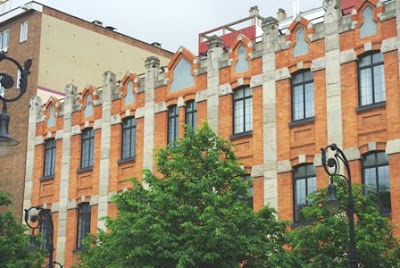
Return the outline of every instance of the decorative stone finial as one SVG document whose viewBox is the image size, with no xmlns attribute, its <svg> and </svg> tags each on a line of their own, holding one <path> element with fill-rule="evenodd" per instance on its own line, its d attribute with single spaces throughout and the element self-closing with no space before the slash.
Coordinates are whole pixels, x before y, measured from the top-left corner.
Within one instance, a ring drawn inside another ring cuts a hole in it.
<svg viewBox="0 0 400 268">
<path fill-rule="evenodd" d="M 208 48 L 210 49 L 218 47 L 223 47 L 223 45 L 222 38 L 216 35 L 211 36 L 208 40 Z"/>
<path fill-rule="evenodd" d="M 255 16 L 259 15 L 259 10 L 257 5 L 252 7 L 251 7 L 249 11 L 249 16 Z"/>
<path fill-rule="evenodd" d="M 160 62 L 159 58 L 158 58 L 154 56 L 150 56 L 148 57 L 147 57 L 145 61 L 145 65 L 146 69 L 155 68 L 160 68 Z"/>
<path fill-rule="evenodd" d="M 77 87 L 73 84 L 67 84 L 64 91 L 67 97 L 73 95 L 77 94 Z"/>
<path fill-rule="evenodd" d="M 268 30 L 273 30 L 278 29 L 279 25 L 279 21 L 276 18 L 272 17 L 268 17 L 264 19 L 262 23 L 262 28 L 265 33 Z"/>
</svg>

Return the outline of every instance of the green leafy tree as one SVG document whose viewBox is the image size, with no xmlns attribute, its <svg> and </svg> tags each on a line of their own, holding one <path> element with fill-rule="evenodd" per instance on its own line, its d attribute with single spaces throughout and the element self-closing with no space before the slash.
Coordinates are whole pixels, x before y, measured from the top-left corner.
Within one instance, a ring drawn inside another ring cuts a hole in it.
<svg viewBox="0 0 400 268">
<path fill-rule="evenodd" d="M 43 257 L 39 251 L 33 252 L 28 250 L 29 236 L 25 232 L 26 228 L 15 221 L 12 211 L 7 211 L 3 214 L 0 214 L 0 267 L 11 268 L 26 268 L 41 267 Z M 0 191 L 0 206 L 7 206 L 11 204 L 10 195 Z"/>
<path fill-rule="evenodd" d="M 163 175 L 159 177 L 147 170 L 144 171 L 143 183 L 149 190 L 145 189 L 137 180 L 133 180 L 134 184 L 133 189 L 115 196 L 113 200 L 118 206 L 119 213 L 115 219 L 107 218 L 108 232 L 99 231 L 98 236 L 92 236 L 86 243 L 86 250 L 82 252 L 80 266 L 85 267 L 238 267 L 242 265 L 246 267 L 276 267 L 283 250 L 285 224 L 277 221 L 273 210 L 267 207 L 255 213 L 246 201 L 248 182 L 243 179 L 244 172 L 232 150 L 231 145 L 214 134 L 206 123 L 202 128 L 195 132 L 188 130 L 185 138 L 179 140 L 176 147 L 163 148 L 158 152 L 156 161 L 158 172 Z"/>
<path fill-rule="evenodd" d="M 291 249 L 290 261 L 292 267 L 349 267 L 348 257 L 349 231 L 348 219 L 346 215 L 348 198 L 346 187 L 337 187 L 338 191 L 338 198 L 341 202 L 340 209 L 334 213 L 329 213 L 323 205 L 327 195 L 327 188 L 323 189 L 311 195 L 310 198 L 314 203 L 310 206 L 302 209 L 308 220 L 313 221 L 313 224 L 295 228 L 288 234 L 289 245 Z M 354 185 L 353 190 L 355 209 L 355 220 L 356 246 L 359 262 L 362 267 L 400 267 L 400 253 L 399 242 L 393 235 L 393 227 L 387 217 L 382 217 L 374 201 L 369 197 L 364 195 L 360 185 Z M 340 184 L 338 180 L 335 181 Z"/>
</svg>

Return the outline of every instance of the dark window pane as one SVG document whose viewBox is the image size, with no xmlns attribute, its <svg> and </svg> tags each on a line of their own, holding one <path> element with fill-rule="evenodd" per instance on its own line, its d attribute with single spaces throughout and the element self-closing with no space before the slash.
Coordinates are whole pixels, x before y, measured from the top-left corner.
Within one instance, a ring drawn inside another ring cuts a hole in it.
<svg viewBox="0 0 400 268">
<path fill-rule="evenodd" d="M 312 117 L 314 116 L 314 91 L 313 80 L 311 71 L 300 72 L 292 76 L 292 119 L 294 121 Z"/>
<path fill-rule="evenodd" d="M 388 160 L 387 156 L 385 152 L 378 152 L 374 153 L 371 153 L 363 157 L 363 180 L 365 188 L 365 194 L 371 197 L 376 201 L 378 206 L 382 213 L 390 213 L 391 209 L 391 201 L 390 188 L 389 171 Z"/>
<path fill-rule="evenodd" d="M 55 169 L 55 154 L 56 144 L 54 139 L 49 139 L 51 140 L 46 141 L 45 146 L 44 159 L 43 176 L 50 176 L 54 175 Z"/>
<path fill-rule="evenodd" d="M 298 167 L 294 169 L 293 173 L 294 185 L 294 218 L 295 222 L 305 220 L 305 218 L 301 209 L 311 204 L 311 200 L 307 200 L 308 195 L 316 191 L 317 187 L 316 185 L 315 168 L 311 163 L 307 165 L 303 165 Z"/>
<path fill-rule="evenodd" d="M 76 248 L 78 249 L 82 248 L 82 244 L 83 240 L 88 233 L 90 232 L 90 228 L 91 214 L 90 205 L 87 203 L 83 203 L 78 207 L 77 236 L 77 241 Z"/>
<path fill-rule="evenodd" d="M 122 154 L 121 159 L 126 159 L 135 157 L 136 143 L 136 119 L 134 118 L 126 118 L 128 119 L 124 119 L 123 123 L 122 132 L 122 144 L 121 146 L 122 150 Z"/>
<path fill-rule="evenodd" d="M 250 87 L 246 87 L 235 90 L 234 94 L 233 105 L 233 130 L 234 134 L 241 133 L 252 130 L 252 123 L 253 117 L 252 113 L 253 109 L 252 98 L 252 92 Z"/>
<path fill-rule="evenodd" d="M 93 166 L 94 148 L 94 130 L 92 129 L 88 129 L 83 131 L 82 138 L 82 143 L 81 154 L 82 152 L 81 161 L 81 168 L 84 168 Z"/>
<path fill-rule="evenodd" d="M 178 115 L 177 106 L 170 106 L 168 110 L 168 137 L 167 135 L 168 141 L 167 139 L 168 144 L 172 143 L 172 146 L 175 146 L 175 143 L 178 138 Z"/>
<path fill-rule="evenodd" d="M 364 56 L 359 59 L 359 94 L 360 106 L 376 103 L 382 102 L 386 100 L 385 91 L 385 77 L 384 72 L 383 57 L 381 53 L 377 52 L 378 53 L 371 54 Z"/>
</svg>

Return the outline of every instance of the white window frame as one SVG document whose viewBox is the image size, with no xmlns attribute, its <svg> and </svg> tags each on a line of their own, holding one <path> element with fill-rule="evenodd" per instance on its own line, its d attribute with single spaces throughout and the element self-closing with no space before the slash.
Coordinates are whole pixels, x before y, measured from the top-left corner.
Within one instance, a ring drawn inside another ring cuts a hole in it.
<svg viewBox="0 0 400 268">
<path fill-rule="evenodd" d="M 7 29 L 1 32 L 0 33 L 0 50 L 3 51 L 7 52 L 8 51 L 10 31 L 11 30 Z M 4 38 L 7 37 L 6 39 Z"/>
<path fill-rule="evenodd" d="M 20 32 L 20 42 L 25 42 L 27 40 L 28 34 L 28 21 L 25 21 L 21 23 Z"/>
</svg>

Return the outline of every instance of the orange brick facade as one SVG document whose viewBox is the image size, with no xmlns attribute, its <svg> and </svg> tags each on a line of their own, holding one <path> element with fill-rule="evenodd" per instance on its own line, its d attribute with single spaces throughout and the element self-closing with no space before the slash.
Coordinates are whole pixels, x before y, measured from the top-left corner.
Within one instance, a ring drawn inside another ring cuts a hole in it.
<svg viewBox="0 0 400 268">
<path fill-rule="evenodd" d="M 154 169 L 154 149 L 167 146 L 168 108 L 176 104 L 179 112 L 179 137 L 184 136 L 185 103 L 193 99 L 197 105 L 197 125 L 206 120 L 219 135 L 235 144 L 235 150 L 244 167 L 254 179 L 253 184 L 254 194 L 253 203 L 255 211 L 268 204 L 276 208 L 280 219 L 294 220 L 294 208 L 293 169 L 306 164 L 314 164 L 316 172 L 316 188 L 325 187 L 329 182 L 321 164 L 320 148 L 334 142 L 343 148 L 350 161 L 353 176 L 355 183 L 362 183 L 362 157 L 370 152 L 385 151 L 389 160 L 391 203 L 391 219 L 396 226 L 400 226 L 400 174 L 396 167 L 400 165 L 400 125 L 399 54 L 400 4 L 398 0 L 383 4 L 375 0 L 359 2 L 350 15 L 343 16 L 332 1 L 324 1 L 325 13 L 323 22 L 311 21 L 299 16 L 291 23 L 289 28 L 279 30 L 279 22 L 273 18 L 265 19 L 262 26 L 264 33 L 261 41 L 256 43 L 241 35 L 226 53 L 217 38 L 210 40 L 208 55 L 203 59 L 197 58 L 184 48 L 180 48 L 167 66 L 160 68 L 158 58 L 150 57 L 146 60 L 147 73 L 140 75 L 129 73 L 118 83 L 114 74 L 108 71 L 104 75 L 104 84 L 101 88 L 87 87 L 79 94 L 73 85 L 66 86 L 66 98 L 62 100 L 50 99 L 43 108 L 32 105 L 30 126 L 35 132 L 34 162 L 31 198 L 33 205 L 41 205 L 52 210 L 55 232 L 56 259 L 69 268 L 76 260 L 77 209 L 80 203 L 89 202 L 91 206 L 91 233 L 104 226 L 100 218 L 106 215 L 117 215 L 116 207 L 109 202 L 111 196 L 132 186 L 127 177 L 141 177 L 142 168 Z M 359 107 L 358 58 L 373 51 L 378 51 L 383 54 L 386 101 L 369 107 Z M 302 70 L 311 70 L 314 88 L 314 117 L 296 122 L 292 120 L 292 77 Z M 252 131 L 234 135 L 234 91 L 249 85 L 252 93 Z M 136 118 L 136 155 L 129 161 L 121 161 L 122 121 L 130 117 Z M 94 153 L 93 168 L 80 170 L 82 130 L 94 128 Z M 43 179 L 44 147 L 45 141 L 52 138 L 56 139 L 56 156 L 54 177 Z M 171 91 L 171 85 L 181 74 L 174 70 L 183 59 L 191 65 L 189 73 L 194 78 L 191 86 L 175 91 Z M 363 14 L 366 8 L 371 8 L 376 29 L 367 37 L 360 37 L 360 29 L 364 22 Z M 304 40 L 308 49 L 296 55 L 299 27 L 305 31 Z M 241 59 L 239 53 L 241 47 L 245 48 L 247 71 L 237 72 L 235 68 Z M 135 99 L 133 104 L 124 104 L 129 82 L 133 83 Z M 55 107 L 56 123 L 54 127 L 48 127 L 50 107 Z M 92 96 L 93 114 L 85 117 L 88 96 Z M 36 97 L 31 103 L 41 103 Z"/>
</svg>

